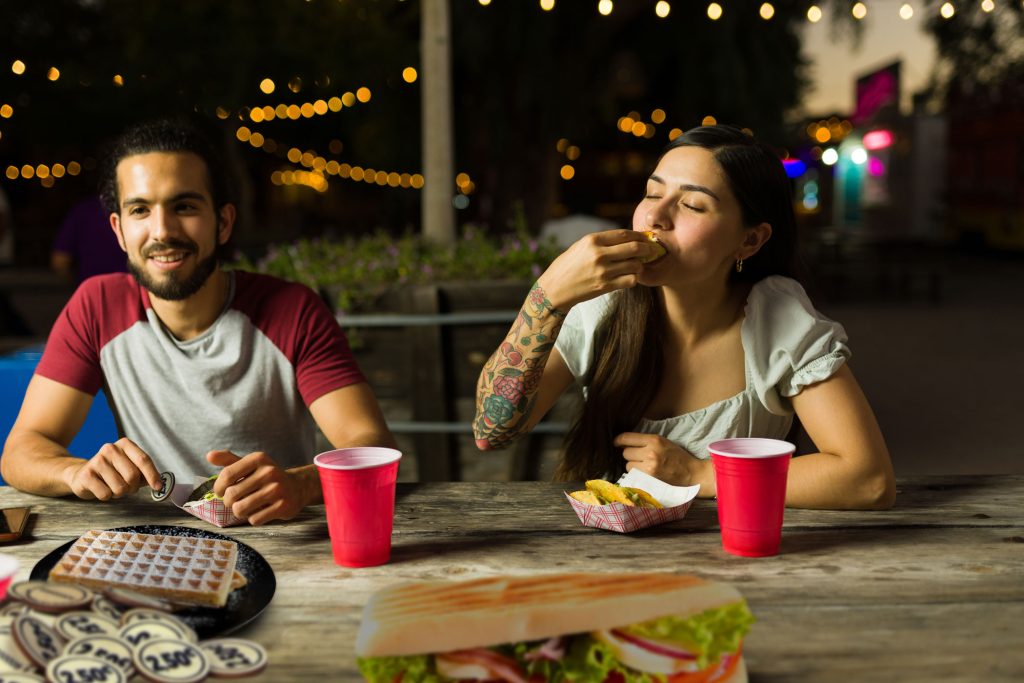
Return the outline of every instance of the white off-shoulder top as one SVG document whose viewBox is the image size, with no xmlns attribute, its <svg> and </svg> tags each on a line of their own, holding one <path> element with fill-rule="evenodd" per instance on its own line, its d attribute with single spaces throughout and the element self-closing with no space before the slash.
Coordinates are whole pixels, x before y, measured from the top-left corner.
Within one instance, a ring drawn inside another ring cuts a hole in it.
<svg viewBox="0 0 1024 683">
<path fill-rule="evenodd" d="M 708 458 L 707 445 L 716 440 L 735 437 L 785 438 L 792 424 L 794 414 L 789 399 L 807 386 L 824 380 L 833 375 L 851 355 L 843 327 L 815 310 L 801 285 L 791 278 L 772 276 L 755 283 L 748 297 L 741 333 L 745 367 L 746 385 L 742 392 L 695 411 L 661 420 L 642 419 L 634 431 L 662 435 L 699 458 Z M 611 309 L 618 291 L 576 305 L 571 309 L 556 340 L 556 347 L 586 395 L 587 389 L 584 383 L 595 354 L 595 331 Z"/>
</svg>

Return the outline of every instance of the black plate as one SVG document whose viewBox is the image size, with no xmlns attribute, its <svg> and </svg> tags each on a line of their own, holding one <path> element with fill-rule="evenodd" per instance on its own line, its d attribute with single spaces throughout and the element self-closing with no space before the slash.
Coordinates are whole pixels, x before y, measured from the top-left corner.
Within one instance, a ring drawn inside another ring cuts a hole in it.
<svg viewBox="0 0 1024 683">
<path fill-rule="evenodd" d="M 260 554 L 247 545 L 227 536 L 189 527 L 158 525 L 141 525 L 114 528 L 109 531 L 158 534 L 226 540 L 235 542 L 238 547 L 237 569 L 246 576 L 248 583 L 243 587 L 231 592 L 225 608 L 192 607 L 173 613 L 193 628 L 201 640 L 227 634 L 240 628 L 258 617 L 270 602 L 276 590 L 276 580 L 272 568 Z M 77 539 L 73 539 L 57 548 L 36 563 L 30 575 L 31 579 L 46 580 L 51 569 Z"/>
</svg>

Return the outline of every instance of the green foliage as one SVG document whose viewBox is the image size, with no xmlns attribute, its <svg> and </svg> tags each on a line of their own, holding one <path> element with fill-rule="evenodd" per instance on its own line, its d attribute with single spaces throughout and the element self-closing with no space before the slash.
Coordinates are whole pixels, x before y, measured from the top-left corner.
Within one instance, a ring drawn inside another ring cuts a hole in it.
<svg viewBox="0 0 1024 683">
<path fill-rule="evenodd" d="M 494 240 L 469 225 L 453 246 L 434 245 L 418 235 L 409 234 L 396 238 L 383 231 L 364 237 L 333 241 L 321 239 L 304 239 L 288 244 L 271 245 L 263 257 L 253 262 L 243 256 L 233 267 L 269 274 L 304 284 L 331 297 L 330 302 L 338 313 L 351 313 L 369 310 L 377 299 L 389 290 L 402 285 L 465 280 L 535 279 L 560 252 L 554 240 L 540 241 L 522 229 Z"/>
</svg>

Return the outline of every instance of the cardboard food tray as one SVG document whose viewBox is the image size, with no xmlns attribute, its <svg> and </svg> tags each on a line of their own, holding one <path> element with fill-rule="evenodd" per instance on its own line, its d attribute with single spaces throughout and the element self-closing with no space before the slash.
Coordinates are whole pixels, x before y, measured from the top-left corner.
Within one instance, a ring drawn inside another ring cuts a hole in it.
<svg viewBox="0 0 1024 683">
<path fill-rule="evenodd" d="M 619 479 L 618 485 L 642 489 L 650 494 L 664 506 L 662 509 L 643 508 L 617 503 L 602 505 L 591 505 L 578 501 L 570 496 L 568 492 L 563 493 L 582 523 L 586 526 L 623 533 L 630 532 L 683 518 L 686 514 L 699 491 L 699 485 L 684 487 L 672 486 L 656 478 L 638 470 L 633 470 Z"/>
<path fill-rule="evenodd" d="M 212 500 L 208 501 L 196 501 L 188 502 L 179 507 L 194 516 L 221 528 L 245 524 L 246 520 L 235 517 L 231 511 L 225 506 L 221 500 Z"/>
</svg>

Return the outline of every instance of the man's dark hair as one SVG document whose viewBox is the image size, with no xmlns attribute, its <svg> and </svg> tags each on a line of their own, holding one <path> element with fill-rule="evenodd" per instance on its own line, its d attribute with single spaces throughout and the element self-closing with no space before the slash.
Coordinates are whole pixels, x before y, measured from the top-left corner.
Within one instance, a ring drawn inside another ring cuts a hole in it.
<svg viewBox="0 0 1024 683">
<path fill-rule="evenodd" d="M 155 152 L 183 152 L 196 154 L 205 163 L 208 179 L 208 185 L 216 214 L 225 204 L 233 202 L 232 186 L 222 157 L 206 132 L 200 128 L 198 123 L 184 117 L 159 119 L 134 125 L 116 139 L 106 157 L 103 169 L 100 192 L 106 210 L 112 213 L 120 213 L 120 200 L 116 174 L 118 164 L 127 157 Z"/>
</svg>

